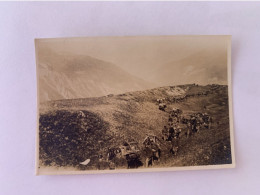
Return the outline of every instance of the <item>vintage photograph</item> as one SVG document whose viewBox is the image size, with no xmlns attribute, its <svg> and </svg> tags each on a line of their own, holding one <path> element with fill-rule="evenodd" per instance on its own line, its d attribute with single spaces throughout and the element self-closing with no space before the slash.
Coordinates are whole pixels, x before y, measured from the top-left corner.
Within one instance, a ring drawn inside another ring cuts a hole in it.
<svg viewBox="0 0 260 195">
<path fill-rule="evenodd" d="M 231 36 L 227 35 L 219 36 L 204 36 L 144 36 L 122 37 L 95 37 L 39 39 L 35 39 L 37 72 L 38 98 L 36 174 L 75 174 L 162 171 L 202 169 L 231 168 L 235 167 L 233 133 L 231 81 Z"/>
</svg>

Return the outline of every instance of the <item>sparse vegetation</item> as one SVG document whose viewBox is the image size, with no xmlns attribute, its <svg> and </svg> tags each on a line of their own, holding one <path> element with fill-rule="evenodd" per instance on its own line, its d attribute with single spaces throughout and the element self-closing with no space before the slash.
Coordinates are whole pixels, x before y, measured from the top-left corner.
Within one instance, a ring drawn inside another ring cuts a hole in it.
<svg viewBox="0 0 260 195">
<path fill-rule="evenodd" d="M 207 112 L 213 119 L 212 129 L 201 129 L 200 132 L 188 138 L 185 135 L 186 124 L 181 126 L 183 130 L 180 136 L 180 143 L 178 155 L 174 156 L 169 152 L 171 148 L 170 143 L 162 141 L 161 146 L 161 160 L 152 166 L 160 167 L 204 165 L 227 164 L 232 162 L 231 156 L 229 123 L 228 100 L 228 93 L 227 86 L 221 85 L 209 85 L 205 86 L 191 85 L 178 86 L 162 87 L 149 90 L 126 93 L 121 95 L 105 96 L 97 98 L 75 99 L 68 100 L 52 101 L 41 105 L 40 110 L 40 158 L 41 166 L 72 166 L 79 169 L 108 169 L 127 168 L 127 162 L 125 158 L 121 157 L 117 157 L 112 161 L 107 160 L 107 151 L 111 148 L 116 148 L 122 145 L 124 142 L 135 141 L 141 149 L 141 159 L 144 165 L 144 158 L 142 153 L 143 145 L 142 143 L 147 134 L 152 134 L 160 138 L 162 137 L 162 129 L 168 120 L 168 111 L 174 107 L 181 109 L 184 115 L 196 112 Z M 165 98 L 165 103 L 167 106 L 164 112 L 158 108 L 157 98 Z M 87 166 L 83 166 L 78 163 L 90 158 L 90 162 Z"/>
</svg>

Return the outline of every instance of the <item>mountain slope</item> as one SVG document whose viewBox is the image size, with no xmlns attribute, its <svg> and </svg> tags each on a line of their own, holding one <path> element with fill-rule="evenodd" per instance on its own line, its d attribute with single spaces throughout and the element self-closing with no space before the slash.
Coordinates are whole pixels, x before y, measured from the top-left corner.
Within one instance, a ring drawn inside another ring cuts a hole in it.
<svg viewBox="0 0 260 195">
<path fill-rule="evenodd" d="M 175 87 L 163 87 L 142 91 L 130 92 L 122 94 L 106 97 L 53 101 L 41 104 L 40 109 L 40 131 L 42 135 L 41 139 L 44 140 L 50 131 L 54 133 L 53 136 L 59 132 L 58 138 L 61 143 L 65 142 L 73 145 L 73 138 L 69 132 L 67 140 L 63 132 L 67 129 L 74 133 L 79 131 L 79 135 L 74 136 L 86 138 L 92 136 L 95 138 L 86 143 L 81 140 L 75 140 L 83 147 L 85 151 L 77 151 L 77 159 L 71 159 L 72 151 L 66 153 L 61 155 L 61 159 L 51 159 L 54 165 L 71 166 L 82 169 L 98 169 L 99 163 L 97 154 L 102 155 L 105 159 L 109 148 L 118 147 L 125 142 L 133 141 L 137 142 L 139 147 L 142 148 L 142 143 L 147 134 L 152 134 L 161 139 L 161 132 L 163 127 L 168 124 L 169 111 L 174 107 L 180 108 L 185 116 L 191 113 L 206 112 L 213 118 L 213 122 L 211 130 L 203 129 L 198 133 L 190 138 L 186 138 L 185 133 L 186 129 L 184 124 L 180 142 L 180 149 L 178 155 L 174 157 L 169 153 L 171 144 L 161 141 L 162 156 L 160 162 L 154 165 L 154 167 L 161 167 L 206 165 L 227 164 L 232 163 L 231 154 L 228 107 L 228 99 L 227 86 L 215 85 L 202 86 L 190 85 L 183 85 Z M 42 149 L 42 161 L 43 165 L 49 165 L 50 155 L 43 144 Z M 166 112 L 159 110 L 156 98 L 164 98 L 167 105 Z M 87 158 L 91 159 L 91 163 L 86 167 L 79 166 L 79 163 Z M 126 161 L 116 162 L 116 168 L 126 168 Z M 172 99 L 185 95 L 189 98 L 177 102 Z M 64 146 L 62 143 L 62 147 L 57 146 L 53 149 L 56 154 Z M 108 169 L 110 165 L 106 164 L 105 168 L 100 169 Z M 59 121 L 66 121 L 65 125 Z M 48 148 L 50 144 L 45 146 Z M 66 149 L 62 149 L 60 153 Z"/>
<path fill-rule="evenodd" d="M 225 54 L 226 53 L 222 53 L 213 51 L 207 51 L 203 50 L 192 54 L 180 60 L 176 61 L 172 61 L 166 64 L 161 65 L 155 72 L 154 80 L 160 81 L 162 85 L 175 85 L 191 83 L 197 83 L 203 85 L 216 83 L 219 84 L 227 84 L 227 58 L 224 58 Z"/>
<path fill-rule="evenodd" d="M 110 94 L 116 94 L 123 93 L 127 91 L 132 91 L 148 89 L 152 87 L 152 84 L 136 77 L 131 75 L 115 65 L 89 56 L 79 56 L 67 54 L 60 55 L 50 51 L 44 53 L 41 53 L 39 59 L 39 88 L 40 102 L 52 100 L 82 98 L 103 96 Z"/>
</svg>

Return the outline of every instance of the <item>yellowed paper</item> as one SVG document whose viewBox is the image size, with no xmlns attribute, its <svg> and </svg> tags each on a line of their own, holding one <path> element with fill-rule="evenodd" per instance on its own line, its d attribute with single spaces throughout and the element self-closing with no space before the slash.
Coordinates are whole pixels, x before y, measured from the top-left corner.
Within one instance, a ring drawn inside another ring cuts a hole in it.
<svg viewBox="0 0 260 195">
<path fill-rule="evenodd" d="M 123 37 L 97 37 L 75 38 L 35 39 L 36 50 L 38 90 L 38 103 L 36 159 L 36 173 L 40 175 L 49 174 L 80 174 L 163 171 L 207 169 L 230 168 L 235 168 L 232 103 L 231 68 L 231 36 L 157 36 Z"/>
</svg>

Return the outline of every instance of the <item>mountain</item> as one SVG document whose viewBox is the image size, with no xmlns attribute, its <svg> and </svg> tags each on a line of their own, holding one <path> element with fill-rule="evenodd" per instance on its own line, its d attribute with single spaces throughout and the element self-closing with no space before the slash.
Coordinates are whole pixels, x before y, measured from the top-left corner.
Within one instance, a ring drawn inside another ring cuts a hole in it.
<svg viewBox="0 0 260 195">
<path fill-rule="evenodd" d="M 158 81 L 162 86 L 169 85 L 177 85 L 182 84 L 195 83 L 204 85 L 209 84 L 227 84 L 227 58 L 222 56 L 226 56 L 224 52 L 219 52 L 207 50 L 201 50 L 185 57 L 180 60 L 175 61 L 171 61 L 165 64 L 160 65 L 154 72 L 154 76 L 152 80 Z"/>
<path fill-rule="evenodd" d="M 43 52 L 39 52 L 38 68 L 39 78 L 39 94 L 40 102 L 62 99 L 69 99 L 93 97 L 105 96 L 106 95 L 123 93 L 129 91 L 137 91 L 152 88 L 152 84 L 134 76 L 128 73 L 117 66 L 111 63 L 88 56 L 67 54 L 58 54 L 49 50 Z"/>
</svg>

